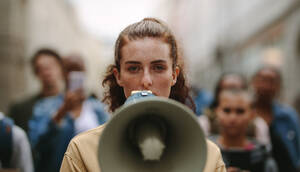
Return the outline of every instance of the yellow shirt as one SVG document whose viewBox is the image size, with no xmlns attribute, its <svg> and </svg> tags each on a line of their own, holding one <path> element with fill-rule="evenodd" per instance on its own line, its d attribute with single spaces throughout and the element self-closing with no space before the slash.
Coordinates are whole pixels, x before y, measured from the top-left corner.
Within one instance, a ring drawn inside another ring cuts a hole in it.
<svg viewBox="0 0 300 172">
<path fill-rule="evenodd" d="M 72 139 L 64 156 L 62 164 L 60 171 L 63 172 L 101 172 L 99 165 L 98 160 L 98 149 L 99 141 L 100 137 L 105 125 L 103 125 L 96 128 L 80 134 Z M 207 141 L 207 160 L 205 168 L 203 172 L 226 172 L 225 166 L 219 149 L 215 144 L 208 140 Z"/>
</svg>

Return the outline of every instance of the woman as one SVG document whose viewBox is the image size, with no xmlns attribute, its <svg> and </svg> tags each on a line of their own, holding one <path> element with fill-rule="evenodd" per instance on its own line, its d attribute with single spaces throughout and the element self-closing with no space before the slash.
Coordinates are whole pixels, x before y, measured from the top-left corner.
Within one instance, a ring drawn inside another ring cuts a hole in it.
<svg viewBox="0 0 300 172">
<path fill-rule="evenodd" d="M 209 138 L 213 141 L 220 147 L 224 161 L 227 167 L 227 171 L 238 171 L 238 169 L 247 170 L 254 172 L 259 171 L 267 171 L 265 172 L 274 171 L 278 171 L 276 164 L 274 160 L 271 156 L 269 151 L 262 144 L 258 142 L 254 139 L 250 139 L 247 135 L 247 130 L 250 123 L 253 117 L 253 106 L 252 108 L 253 102 L 250 95 L 246 90 L 236 89 L 225 89 L 220 92 L 218 98 L 218 103 L 215 108 L 216 115 L 220 130 L 219 134 L 213 136 Z"/>
<path fill-rule="evenodd" d="M 201 115 L 199 118 L 199 122 L 203 129 L 206 136 L 209 136 L 213 134 L 218 134 L 219 125 L 216 121 L 216 116 L 214 110 L 217 107 L 220 93 L 222 90 L 231 89 L 240 89 L 244 90 L 247 89 L 247 82 L 245 78 L 241 75 L 237 73 L 223 73 L 219 78 L 216 84 L 214 91 L 214 97 L 212 102 L 210 106 L 206 109 L 205 114 Z"/>
<path fill-rule="evenodd" d="M 108 89 L 105 95 L 104 100 L 109 106 L 110 111 L 114 112 L 117 108 L 121 106 L 134 90 L 150 90 L 155 96 L 168 97 L 184 104 L 192 99 L 188 95 L 189 88 L 186 85 L 183 71 L 178 64 L 178 51 L 175 38 L 167 26 L 157 19 L 151 18 L 145 18 L 144 20 L 130 25 L 121 32 L 115 46 L 115 64 L 109 67 L 103 83 Z M 100 171 L 98 160 L 98 149 L 99 139 L 103 130 L 104 126 L 101 126 L 95 129 L 79 135 L 72 140 L 64 157 L 62 164 L 61 171 Z M 212 142 L 208 141 L 208 157 L 205 171 L 224 171 L 225 167 L 219 149 Z"/>
<path fill-rule="evenodd" d="M 224 90 L 229 90 L 233 89 L 242 90 L 247 90 L 248 88 L 247 82 L 246 78 L 242 75 L 237 73 L 226 73 L 222 75 L 221 75 L 216 85 L 215 91 L 214 94 L 214 99 L 210 107 L 206 112 L 207 113 L 199 117 L 199 121 L 206 135 L 207 136 L 219 134 L 219 124 L 216 119 L 217 117 L 215 113 L 217 113 L 215 111 L 220 102 L 219 103 L 219 99 L 220 93 Z M 259 142 L 265 145 L 269 148 L 270 148 L 270 138 L 268 132 L 269 132 L 268 127 L 264 120 L 261 117 L 257 116 L 254 112 L 253 117 L 253 118 L 248 127 L 247 132 L 247 136 L 250 137 L 254 138 Z"/>
</svg>

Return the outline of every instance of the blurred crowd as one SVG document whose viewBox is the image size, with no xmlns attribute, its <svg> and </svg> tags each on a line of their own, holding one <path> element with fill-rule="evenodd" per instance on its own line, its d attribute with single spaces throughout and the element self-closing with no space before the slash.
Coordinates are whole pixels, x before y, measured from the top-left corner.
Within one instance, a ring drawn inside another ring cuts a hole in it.
<svg viewBox="0 0 300 172">
<path fill-rule="evenodd" d="M 300 170 L 300 135 L 299 116 L 295 109 L 278 100 L 283 80 L 280 69 L 270 66 L 263 66 L 249 79 L 238 73 L 224 73 L 215 85 L 214 93 L 209 92 L 196 85 L 192 87 L 192 94 L 196 108 L 195 113 L 206 136 L 219 146 L 228 171 L 246 170 L 251 171 L 287 171 L 291 172 Z M 24 172 L 30 172 L 35 171 L 40 172 L 54 172 L 59 170 L 63 156 L 70 141 L 75 135 L 96 127 L 108 121 L 110 117 L 106 107 L 96 95 L 85 91 L 85 69 L 84 58 L 77 55 L 70 55 L 62 57 L 54 50 L 45 48 L 37 51 L 32 57 L 31 64 L 33 72 L 40 82 L 41 90 L 36 94 L 12 104 L 7 114 L 0 113 L 0 168 L 19 169 Z"/>
<path fill-rule="evenodd" d="M 0 168 L 14 168 L 26 172 L 39 171 L 43 172 L 48 171 L 50 172 L 59 171 L 60 165 L 67 147 L 70 141 L 75 135 L 87 130 L 94 128 L 106 122 L 109 118 L 104 105 L 100 102 L 94 94 L 87 94 L 85 88 L 85 68 L 84 59 L 77 55 L 66 56 L 62 58 L 56 51 L 45 48 L 37 51 L 33 56 L 31 62 L 32 68 L 41 85 L 41 89 L 37 94 L 19 101 L 11 106 L 6 117 L 1 114 L 0 133 L 1 140 L 0 145 L 1 156 L 0 163 Z"/>
<path fill-rule="evenodd" d="M 264 66 L 258 69 L 249 81 L 242 75 L 237 73 L 226 73 L 221 76 L 215 87 L 214 95 L 204 108 L 201 96 L 206 103 L 208 94 L 204 95 L 201 91 L 195 97 L 195 103 L 199 105 L 203 109 L 198 109 L 199 121 L 205 134 L 220 147 L 224 161 L 228 171 L 237 171 L 241 170 L 258 171 L 299 171 L 300 161 L 300 138 L 299 115 L 293 108 L 279 101 L 278 97 L 280 93 L 282 82 L 281 72 L 278 68 L 271 66 Z"/>
</svg>

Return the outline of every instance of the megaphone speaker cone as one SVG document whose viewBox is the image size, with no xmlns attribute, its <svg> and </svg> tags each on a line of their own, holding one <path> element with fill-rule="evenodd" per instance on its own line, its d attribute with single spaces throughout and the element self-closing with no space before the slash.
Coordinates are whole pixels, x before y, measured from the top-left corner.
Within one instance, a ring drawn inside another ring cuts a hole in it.
<svg viewBox="0 0 300 172">
<path fill-rule="evenodd" d="M 115 112 L 112 118 L 107 124 L 100 138 L 99 145 L 99 160 L 101 172 L 181 172 L 185 171 L 190 172 L 201 172 L 205 167 L 207 151 L 206 148 L 206 140 L 201 128 L 193 112 L 185 106 L 173 100 L 159 97 L 150 97 L 142 100 L 124 105 Z M 140 143 L 149 145 L 144 151 Z M 150 138 L 155 138 L 154 141 L 144 142 Z M 145 155 L 143 151 L 148 152 L 148 159 Z"/>
</svg>

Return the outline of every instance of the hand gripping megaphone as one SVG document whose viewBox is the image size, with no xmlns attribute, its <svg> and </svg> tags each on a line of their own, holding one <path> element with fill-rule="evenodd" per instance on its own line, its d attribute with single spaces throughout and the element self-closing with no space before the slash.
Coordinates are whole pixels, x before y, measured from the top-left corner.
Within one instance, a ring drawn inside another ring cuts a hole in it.
<svg viewBox="0 0 300 172">
<path fill-rule="evenodd" d="M 202 130 L 194 114 L 189 108 L 182 104 L 173 100 L 155 96 L 147 91 L 139 91 L 131 95 L 127 100 L 123 106 L 116 110 L 111 119 L 106 125 L 100 138 L 99 145 L 99 159 L 100 167 L 102 172 L 201 172 L 205 168 L 207 153 L 206 140 Z"/>
</svg>

